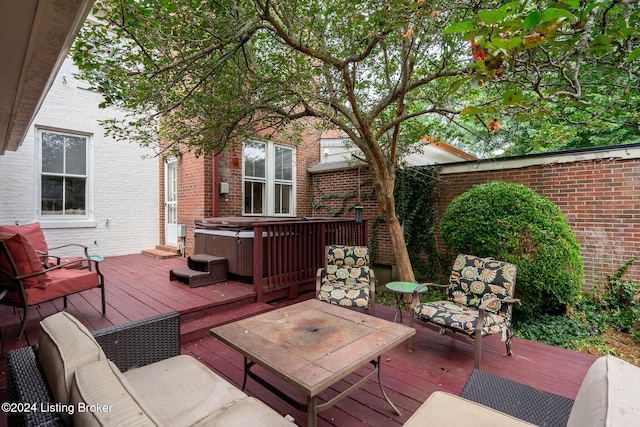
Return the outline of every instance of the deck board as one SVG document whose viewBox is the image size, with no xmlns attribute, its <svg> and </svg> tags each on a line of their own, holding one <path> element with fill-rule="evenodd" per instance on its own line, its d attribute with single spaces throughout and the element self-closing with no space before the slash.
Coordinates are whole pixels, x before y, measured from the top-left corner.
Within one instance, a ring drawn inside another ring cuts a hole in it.
<svg viewBox="0 0 640 427">
<path fill-rule="evenodd" d="M 206 322 L 216 317 L 217 309 L 225 303 L 241 304 L 255 297 L 251 285 L 232 281 L 195 288 L 176 281 L 169 281 L 169 270 L 186 266 L 186 259 L 179 257 L 161 260 L 142 255 L 107 257 L 100 267 L 106 279 L 107 313 L 103 318 L 100 311 L 100 294 L 98 290 L 87 291 L 69 297 L 68 311 L 93 330 L 140 319 L 154 314 L 177 310 L 200 327 L 207 327 Z M 319 426 L 401 426 L 431 393 L 438 390 L 459 394 L 473 369 L 473 347 L 419 326 L 414 339 L 414 350 L 410 353 L 405 342 L 382 355 L 381 374 L 386 393 L 403 414 L 397 417 L 380 394 L 376 378 L 333 407 L 319 414 Z M 514 337 L 512 358 L 505 356 L 505 347 L 498 335 L 483 338 L 482 369 L 528 385 L 574 399 L 588 368 L 596 358 L 592 356 Z M 241 387 L 243 376 L 243 359 L 241 355 L 205 332 L 204 337 L 183 343 L 181 352 L 193 355 L 236 386 Z M 246 392 L 258 398 L 279 412 L 293 416 L 297 425 L 306 425 L 306 413 L 293 408 L 249 378 Z M 14 338 L 19 328 L 18 316 L 8 307 L 0 306 L 0 322 L 5 350 L 25 346 L 27 340 Z M 27 330 L 31 344 L 37 344 L 39 320 L 64 308 L 61 299 L 31 309 Z M 369 368 L 361 368 L 320 395 L 322 399 L 329 399 L 366 374 Z M 301 400 L 303 394 L 265 370 L 264 376 Z M 395 310 L 379 305 L 376 310 L 377 317 L 393 320 Z M 0 394 L 4 397 L 6 381 L 4 371 L 5 357 L 0 358 Z M 282 300 L 271 303 L 274 308 L 294 301 Z M 0 427 L 6 426 L 6 414 L 0 414 Z M 250 304 L 244 303 L 243 316 L 249 310 Z M 257 310 L 265 310 L 263 305 L 255 304 Z M 305 294 L 302 299 L 312 297 Z"/>
</svg>

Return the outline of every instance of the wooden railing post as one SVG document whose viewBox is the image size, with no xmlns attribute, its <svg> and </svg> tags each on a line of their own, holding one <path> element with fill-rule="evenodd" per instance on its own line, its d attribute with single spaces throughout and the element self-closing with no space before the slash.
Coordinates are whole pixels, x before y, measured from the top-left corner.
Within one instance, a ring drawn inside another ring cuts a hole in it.
<svg viewBox="0 0 640 427">
<path fill-rule="evenodd" d="M 254 290 L 256 293 L 256 302 L 264 302 L 263 288 L 264 266 L 263 258 L 264 254 L 263 243 L 263 233 L 265 229 L 261 225 L 253 224 L 254 239 L 253 240 L 253 280 Z"/>
</svg>

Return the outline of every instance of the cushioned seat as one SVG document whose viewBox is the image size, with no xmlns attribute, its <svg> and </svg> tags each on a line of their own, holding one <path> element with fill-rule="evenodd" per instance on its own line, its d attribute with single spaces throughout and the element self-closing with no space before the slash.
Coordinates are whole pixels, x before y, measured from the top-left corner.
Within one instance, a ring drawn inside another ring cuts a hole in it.
<svg viewBox="0 0 640 427">
<path fill-rule="evenodd" d="M 514 264 L 499 261 L 489 258 L 482 258 L 470 255 L 460 254 L 454 261 L 448 285 L 444 285 L 447 289 L 447 300 L 422 303 L 418 302 L 422 285 L 414 291 L 410 321 L 411 327 L 415 323 L 437 331 L 442 334 L 449 334 L 455 338 L 475 344 L 474 368 L 479 368 L 481 355 L 481 337 L 487 335 L 501 333 L 506 344 L 507 354 L 511 356 L 511 344 L 512 334 L 511 327 L 512 305 L 519 301 L 513 298 L 517 268 Z"/>
<path fill-rule="evenodd" d="M 347 307 L 357 307 L 371 310 L 370 314 L 375 315 L 375 278 L 373 270 L 370 266 L 368 248 L 364 246 L 353 246 L 333 245 L 326 247 L 326 267 L 318 269 L 316 277 L 316 296 L 319 300 Z"/>
</svg>

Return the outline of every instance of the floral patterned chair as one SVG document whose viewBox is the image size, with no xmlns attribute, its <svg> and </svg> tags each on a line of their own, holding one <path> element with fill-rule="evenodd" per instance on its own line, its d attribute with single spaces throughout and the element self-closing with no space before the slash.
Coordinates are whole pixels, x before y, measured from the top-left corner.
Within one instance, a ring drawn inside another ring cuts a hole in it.
<svg viewBox="0 0 640 427">
<path fill-rule="evenodd" d="M 334 304 L 349 307 L 358 307 L 368 309 L 371 315 L 375 315 L 375 280 L 374 273 L 370 266 L 368 250 L 367 246 L 353 246 L 334 245 L 326 247 L 326 267 L 318 269 L 316 277 L 316 299 Z"/>
<path fill-rule="evenodd" d="M 516 265 L 491 259 L 461 254 L 455 259 L 448 285 L 438 285 L 447 287 L 447 300 L 424 303 L 419 303 L 418 293 L 426 284 L 415 289 L 410 320 L 411 327 L 415 323 L 437 331 L 443 335 L 448 334 L 455 338 L 471 343 L 475 345 L 475 356 L 474 367 L 479 369 L 481 356 L 481 340 L 482 336 L 498 333 L 502 333 L 502 340 L 506 342 L 507 355 L 511 355 L 511 341 L 512 337 L 511 322 L 513 304 L 520 301 L 513 298 L 517 268 Z"/>
</svg>

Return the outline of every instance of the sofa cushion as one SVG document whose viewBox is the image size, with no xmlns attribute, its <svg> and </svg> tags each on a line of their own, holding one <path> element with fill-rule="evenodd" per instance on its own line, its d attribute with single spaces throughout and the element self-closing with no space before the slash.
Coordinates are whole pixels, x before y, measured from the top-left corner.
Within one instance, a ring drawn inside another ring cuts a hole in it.
<svg viewBox="0 0 640 427">
<path fill-rule="evenodd" d="M 35 249 L 44 253 L 48 253 L 48 248 L 40 223 L 36 222 L 36 223 L 16 225 L 0 225 L 0 232 L 4 232 L 12 234 L 22 234 L 31 242 Z"/>
<path fill-rule="evenodd" d="M 185 355 L 180 355 L 128 371 L 123 374 L 129 382 L 153 413 L 167 425 L 174 426 L 189 426 L 202 420 L 236 402 L 246 398 L 246 394 L 232 385 L 192 357 Z"/>
<path fill-rule="evenodd" d="M 425 401 L 403 426 L 406 427 L 420 427 L 424 426 L 435 427 L 449 427 L 453 425 L 468 426 L 490 426 L 494 427 L 507 426 L 532 426 L 534 425 L 475 402 L 470 401 L 461 397 L 440 391 L 436 391 Z"/>
<path fill-rule="evenodd" d="M 26 275 L 43 271 L 42 260 L 34 247 L 28 238 L 22 234 L 11 234 L 0 231 L 0 240 L 4 241 L 16 265 L 19 275 Z M 50 277 L 45 273 L 36 276 L 23 279 L 25 289 L 33 287 L 46 288 L 51 281 Z M 11 273 L 12 269 L 8 258 L 3 253 L 0 257 L 0 268 Z"/>
<path fill-rule="evenodd" d="M 41 329 L 39 339 L 38 360 L 48 384 L 56 401 L 63 404 L 69 403 L 71 386 L 76 369 L 99 360 L 106 360 L 106 357 L 100 346 L 85 326 L 80 323 L 76 318 L 65 312 L 59 312 L 40 321 Z"/>
<path fill-rule="evenodd" d="M 640 368 L 613 356 L 605 356 L 597 359 L 588 371 L 579 390 L 567 423 L 567 427 L 602 426 L 637 426 L 640 419 L 640 372 Z"/>
<path fill-rule="evenodd" d="M 157 426 L 164 425 L 147 410 L 135 391 L 116 366 L 111 361 L 103 360 L 86 365 L 78 369 L 72 384 L 71 393 L 71 402 L 74 406 L 73 421 L 75 426 L 89 427 L 134 425 L 139 426 Z M 172 394 L 166 390 L 166 394 Z"/>
</svg>

